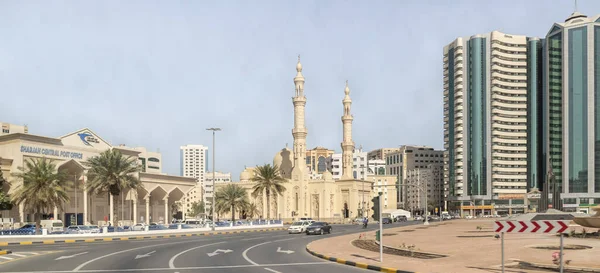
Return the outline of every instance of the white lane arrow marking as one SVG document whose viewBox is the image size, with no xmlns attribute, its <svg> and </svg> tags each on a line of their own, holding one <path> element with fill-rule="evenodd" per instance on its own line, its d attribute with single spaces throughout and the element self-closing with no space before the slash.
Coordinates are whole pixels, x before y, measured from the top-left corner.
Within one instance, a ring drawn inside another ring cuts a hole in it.
<svg viewBox="0 0 600 273">
<path fill-rule="evenodd" d="M 72 258 L 80 255 L 86 254 L 89 252 L 83 252 L 81 253 L 75 254 L 67 256 L 62 256 L 55 259 L 55 260 L 59 260 Z"/>
<path fill-rule="evenodd" d="M 141 255 L 136 255 L 135 259 L 143 258 L 151 256 L 151 254 L 155 253 L 157 251 L 151 251 L 151 252 Z"/>
<path fill-rule="evenodd" d="M 229 249 L 226 250 L 218 249 L 216 250 L 211 253 L 207 253 L 208 256 L 211 257 L 215 256 L 219 254 L 219 252 L 224 253 L 229 253 L 234 251 Z"/>
<path fill-rule="evenodd" d="M 288 250 L 281 250 L 281 247 L 278 247 L 277 252 L 282 253 L 290 254 L 295 252 L 294 251 Z"/>
</svg>

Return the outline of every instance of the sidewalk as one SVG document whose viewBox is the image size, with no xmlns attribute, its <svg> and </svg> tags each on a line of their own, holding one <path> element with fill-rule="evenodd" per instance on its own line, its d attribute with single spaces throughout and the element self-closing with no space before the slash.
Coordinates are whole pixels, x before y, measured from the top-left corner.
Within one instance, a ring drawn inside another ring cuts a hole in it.
<svg viewBox="0 0 600 273">
<path fill-rule="evenodd" d="M 384 245 L 399 248 L 403 245 L 415 245 L 415 251 L 447 255 L 447 257 L 428 259 L 423 259 L 384 254 L 384 264 L 379 262 L 379 253 L 361 249 L 353 246 L 350 242 L 359 238 L 359 234 L 348 235 L 324 239 L 315 241 L 308 245 L 307 249 L 326 256 L 371 265 L 394 268 L 401 270 L 420 272 L 488 272 L 500 269 L 501 259 L 501 241 L 493 237 L 496 233 L 492 232 L 493 220 L 455 220 L 444 222 L 432 222 L 429 227 L 421 225 L 386 229 L 383 238 Z M 559 237 L 545 234 L 512 234 L 505 234 L 505 260 L 506 266 L 514 260 L 543 264 L 551 264 L 551 254 L 557 250 L 537 249 L 531 246 L 559 246 Z M 596 268 L 600 267 L 598 260 L 600 256 L 600 239 L 591 239 L 564 238 L 564 245 L 585 245 L 593 248 L 582 250 L 565 250 L 565 260 L 571 260 L 570 266 Z M 507 272 L 548 272 L 542 271 L 519 270 L 506 268 Z M 374 239 L 375 232 L 369 232 L 366 239 Z M 483 230 L 477 230 L 478 225 Z"/>
</svg>

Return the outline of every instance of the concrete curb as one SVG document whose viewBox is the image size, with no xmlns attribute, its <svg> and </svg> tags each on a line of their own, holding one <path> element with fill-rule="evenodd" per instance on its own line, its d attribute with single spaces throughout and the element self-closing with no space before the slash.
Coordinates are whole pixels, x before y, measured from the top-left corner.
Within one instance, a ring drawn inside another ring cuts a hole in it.
<svg viewBox="0 0 600 273">
<path fill-rule="evenodd" d="M 395 273 L 418 273 L 416 272 L 400 270 L 393 268 L 376 266 L 367 264 L 350 261 L 328 256 L 314 252 L 314 251 L 310 250 L 307 245 L 306 251 L 312 255 L 322 259 L 346 265 L 380 272 Z"/>
<path fill-rule="evenodd" d="M 78 239 L 51 240 L 35 241 L 6 242 L 0 242 L 0 246 L 21 245 L 57 244 L 80 243 L 108 242 L 111 241 L 142 240 L 147 239 L 177 238 L 184 237 L 207 236 L 216 235 L 235 234 L 239 233 L 262 232 L 272 231 L 287 230 L 287 228 L 269 228 L 267 229 L 259 229 L 237 230 L 233 231 L 211 232 L 193 233 L 171 234 L 160 235 L 144 236 L 130 236 L 108 237 L 100 238 Z"/>
<path fill-rule="evenodd" d="M 0 250 L 0 255 L 7 255 L 12 253 L 12 251 L 8 250 Z"/>
</svg>

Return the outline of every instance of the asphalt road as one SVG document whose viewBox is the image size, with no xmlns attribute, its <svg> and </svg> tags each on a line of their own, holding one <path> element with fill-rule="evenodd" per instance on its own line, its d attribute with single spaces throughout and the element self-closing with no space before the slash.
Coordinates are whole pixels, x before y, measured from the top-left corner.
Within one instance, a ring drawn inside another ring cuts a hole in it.
<svg viewBox="0 0 600 273">
<path fill-rule="evenodd" d="M 11 246 L 12 255 L 0 256 L 0 272 L 38 272 L 167 272 L 171 273 L 198 272 L 215 273 L 236 272 L 263 273 L 326 272 L 330 273 L 353 272 L 365 272 L 365 270 L 338 264 L 314 257 L 305 251 L 306 245 L 312 241 L 327 237 L 366 231 L 359 225 L 334 225 L 332 234 L 320 235 L 290 234 L 285 231 L 278 231 L 207 236 L 203 237 L 190 237 L 125 241 L 102 242 L 73 244 Z M 413 222 L 384 225 L 388 227 L 397 227 Z M 370 225 L 368 230 L 375 230 L 378 226 Z"/>
</svg>

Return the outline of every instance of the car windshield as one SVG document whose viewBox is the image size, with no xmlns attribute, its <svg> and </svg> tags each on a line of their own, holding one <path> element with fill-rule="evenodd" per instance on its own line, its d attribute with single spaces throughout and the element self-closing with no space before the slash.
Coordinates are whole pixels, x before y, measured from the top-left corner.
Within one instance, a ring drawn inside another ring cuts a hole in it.
<svg viewBox="0 0 600 273">
<path fill-rule="evenodd" d="M 326 224 L 322 222 L 315 222 L 310 225 L 312 226 L 323 226 Z"/>
<path fill-rule="evenodd" d="M 94 229 L 98 229 L 98 226 L 94 225 L 90 226 L 89 227 L 89 228 Z"/>
<path fill-rule="evenodd" d="M 91 229 L 87 226 L 79 226 L 78 225 L 79 229 L 83 230 L 87 230 Z"/>
<path fill-rule="evenodd" d="M 303 224 L 303 222 L 295 222 L 291 225 L 294 226 L 304 225 Z"/>
<path fill-rule="evenodd" d="M 56 222 L 51 225 L 54 227 L 61 227 L 64 225 L 60 222 Z"/>
</svg>

